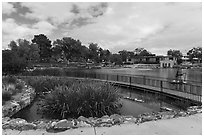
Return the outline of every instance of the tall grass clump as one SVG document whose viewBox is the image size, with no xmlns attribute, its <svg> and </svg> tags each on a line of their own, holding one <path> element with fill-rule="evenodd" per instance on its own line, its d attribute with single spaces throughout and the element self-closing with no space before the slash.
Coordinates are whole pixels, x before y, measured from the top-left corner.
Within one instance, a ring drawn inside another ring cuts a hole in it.
<svg viewBox="0 0 204 137">
<path fill-rule="evenodd" d="M 16 95 L 17 93 L 21 93 L 24 86 L 24 83 L 16 78 L 17 77 L 11 76 L 5 76 L 3 77 L 2 78 L 2 104 L 4 105 L 5 102 L 11 100 L 15 94 Z"/>
<path fill-rule="evenodd" d="M 63 74 L 63 73 L 62 69 L 58 68 L 44 68 L 42 69 L 38 68 L 32 71 L 26 72 L 24 72 L 23 75 L 32 76 L 62 76 Z"/>
<path fill-rule="evenodd" d="M 110 115 L 116 113 L 118 113 L 121 106 L 119 102 L 119 98 L 118 89 L 108 83 L 101 82 L 85 81 L 76 81 L 70 86 L 62 85 L 60 86 L 56 86 L 53 90 L 52 88 L 51 93 L 46 95 L 44 100 L 43 102 L 42 109 L 41 111 L 47 116 L 53 118 L 62 119 L 66 118 L 82 116 L 89 117 L 101 117 L 104 115 Z"/>
<path fill-rule="evenodd" d="M 20 78 L 23 79 L 26 83 L 34 88 L 37 95 L 44 95 L 42 94 L 47 93 L 54 89 L 57 86 L 64 85 L 68 86 L 72 85 L 72 84 L 75 80 L 64 77 L 60 77 L 44 76 L 25 76 Z"/>
</svg>

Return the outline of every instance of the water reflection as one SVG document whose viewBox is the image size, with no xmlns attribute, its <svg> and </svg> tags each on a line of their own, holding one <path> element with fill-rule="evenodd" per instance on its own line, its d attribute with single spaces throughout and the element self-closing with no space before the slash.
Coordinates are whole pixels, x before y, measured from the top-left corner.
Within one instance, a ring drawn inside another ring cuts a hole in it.
<svg viewBox="0 0 204 137">
<path fill-rule="evenodd" d="M 173 105 L 176 103 L 174 99 L 170 99 L 164 96 L 160 95 L 156 93 L 154 93 L 146 92 L 134 89 L 120 88 L 120 94 L 125 97 L 136 98 L 144 101 L 144 103 L 132 101 L 131 100 L 121 99 L 123 106 L 120 111 L 122 115 L 130 115 L 137 116 L 140 114 L 151 112 L 156 112 L 160 111 L 160 107 L 167 107 L 177 111 L 182 109 L 181 107 Z"/>
</svg>

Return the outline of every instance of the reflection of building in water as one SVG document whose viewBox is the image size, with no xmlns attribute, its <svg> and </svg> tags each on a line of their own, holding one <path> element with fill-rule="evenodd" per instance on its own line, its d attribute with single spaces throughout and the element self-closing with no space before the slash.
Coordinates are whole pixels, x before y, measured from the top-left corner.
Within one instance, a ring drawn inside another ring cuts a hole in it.
<svg viewBox="0 0 204 137">
<path fill-rule="evenodd" d="M 177 58 L 170 56 L 163 56 L 165 57 L 161 58 L 160 63 L 160 67 L 163 68 L 171 68 L 175 65 L 177 65 Z"/>
</svg>

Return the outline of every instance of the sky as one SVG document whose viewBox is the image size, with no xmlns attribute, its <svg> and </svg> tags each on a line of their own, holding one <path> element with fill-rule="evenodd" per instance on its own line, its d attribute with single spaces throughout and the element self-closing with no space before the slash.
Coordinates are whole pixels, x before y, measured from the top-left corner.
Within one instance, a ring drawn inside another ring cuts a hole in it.
<svg viewBox="0 0 204 137">
<path fill-rule="evenodd" d="M 104 49 L 109 49 L 111 52 L 116 53 L 121 50 L 133 51 L 138 47 L 146 49 L 152 53 L 159 55 L 166 55 L 168 49 L 179 50 L 185 54 L 189 50 L 194 47 L 202 46 L 202 3 L 200 2 L 152 2 L 110 2 L 82 2 L 43 2 L 2 2 L 2 49 L 7 48 L 10 41 L 20 39 L 18 38 L 30 40 L 35 36 L 33 35 L 44 34 L 51 40 L 61 39 L 64 37 L 71 37 L 75 39 L 79 39 L 82 43 L 87 46 L 92 42 L 97 44 Z"/>
</svg>

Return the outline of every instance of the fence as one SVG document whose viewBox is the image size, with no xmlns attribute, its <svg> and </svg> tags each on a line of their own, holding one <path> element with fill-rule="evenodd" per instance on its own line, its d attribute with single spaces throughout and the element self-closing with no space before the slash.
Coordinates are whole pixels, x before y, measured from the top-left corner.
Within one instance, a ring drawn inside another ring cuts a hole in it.
<svg viewBox="0 0 204 137">
<path fill-rule="evenodd" d="M 66 72 L 66 76 L 75 77 L 85 78 L 89 78 L 103 80 L 115 83 L 122 84 L 130 85 L 135 86 L 142 86 L 143 88 L 147 88 L 156 90 L 161 92 L 165 92 L 169 94 L 171 94 L 182 97 L 194 100 L 200 102 L 202 102 L 202 85 L 194 84 L 186 82 L 188 83 L 173 84 L 170 80 L 164 80 L 158 79 L 155 77 L 151 78 L 150 76 L 145 76 L 137 75 L 139 76 L 134 75 L 134 76 L 129 75 L 115 74 L 93 73 L 79 72 L 76 73 L 72 72 Z"/>
</svg>

